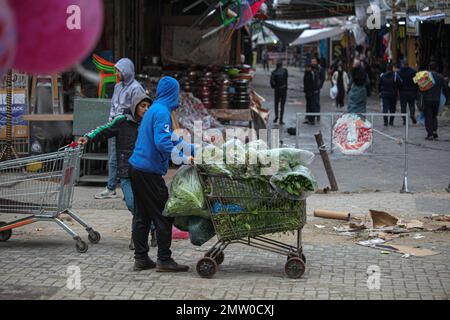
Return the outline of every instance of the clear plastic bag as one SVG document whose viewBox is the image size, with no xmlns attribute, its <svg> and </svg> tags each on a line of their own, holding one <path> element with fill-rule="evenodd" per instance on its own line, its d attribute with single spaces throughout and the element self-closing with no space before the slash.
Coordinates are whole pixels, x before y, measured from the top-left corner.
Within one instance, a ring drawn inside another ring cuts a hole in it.
<svg viewBox="0 0 450 320">
<path fill-rule="evenodd" d="M 231 175 L 239 176 L 246 173 L 246 153 L 245 146 L 240 140 L 235 138 L 228 141 L 223 145 L 223 151 L 225 154 L 225 167 L 233 174 Z"/>
<path fill-rule="evenodd" d="M 292 170 L 287 172 L 281 172 L 271 177 L 270 182 L 271 186 L 279 193 L 283 196 L 289 199 L 296 200 L 303 200 L 315 192 L 318 188 L 317 182 L 312 173 L 308 168 L 301 165 L 299 165 Z"/>
<path fill-rule="evenodd" d="M 224 158 L 224 154 L 223 149 L 213 145 L 208 144 L 203 147 L 202 154 L 203 158 L 202 160 L 202 164 L 198 165 L 201 171 L 210 174 L 215 174 L 231 176 L 232 175 L 231 171 L 226 168 Z"/>
<path fill-rule="evenodd" d="M 260 151 L 258 157 L 259 160 L 262 165 L 267 167 L 270 166 L 273 170 L 269 171 L 274 171 L 273 174 L 280 172 L 289 171 L 296 167 L 300 165 L 305 166 L 311 164 L 314 159 L 314 155 L 312 152 L 305 150 L 293 148 L 278 148 L 280 149 L 275 149 Z"/>
<path fill-rule="evenodd" d="M 202 186 L 196 168 L 192 166 L 183 166 L 176 173 L 170 185 L 169 192 L 169 198 L 166 204 L 164 212 L 164 216 L 170 217 L 189 216 L 193 215 L 195 216 L 208 217 L 208 213 L 205 209 L 205 203 Z"/>
</svg>

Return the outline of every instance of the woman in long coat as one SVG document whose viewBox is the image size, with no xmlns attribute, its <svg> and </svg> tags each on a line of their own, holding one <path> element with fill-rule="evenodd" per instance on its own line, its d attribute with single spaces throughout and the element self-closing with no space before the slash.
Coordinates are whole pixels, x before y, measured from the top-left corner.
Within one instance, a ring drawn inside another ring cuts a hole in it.
<svg viewBox="0 0 450 320">
<path fill-rule="evenodd" d="M 367 85 L 369 81 L 368 77 L 366 72 L 358 60 L 354 63 L 349 86 L 350 88 L 348 99 L 348 113 L 366 113 L 367 109 Z"/>
</svg>

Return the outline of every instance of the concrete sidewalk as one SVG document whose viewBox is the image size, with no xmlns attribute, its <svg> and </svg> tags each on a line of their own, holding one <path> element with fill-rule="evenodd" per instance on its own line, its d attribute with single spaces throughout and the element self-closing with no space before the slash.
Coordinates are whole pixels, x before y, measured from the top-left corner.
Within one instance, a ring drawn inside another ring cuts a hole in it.
<svg viewBox="0 0 450 320">
<path fill-rule="evenodd" d="M 308 199 L 308 222 L 303 232 L 304 249 L 307 261 L 307 271 L 301 280 L 288 279 L 284 273 L 285 257 L 239 245 L 231 245 L 225 252 L 225 259 L 214 279 L 200 279 L 195 270 L 197 261 L 213 243 L 214 239 L 201 247 L 193 247 L 188 240 L 174 241 L 173 245 L 174 257 L 180 262 L 190 265 L 191 269 L 187 274 L 162 274 L 151 270 L 138 273 L 132 271 L 133 253 L 127 249 L 130 233 L 131 216 L 120 200 L 90 200 L 97 188 L 80 188 L 76 190 L 75 209 L 103 235 L 99 245 L 92 245 L 86 254 L 76 254 L 73 242 L 64 231 L 53 224 L 41 223 L 15 230 L 12 239 L 1 245 L 0 299 L 223 299 L 448 299 L 450 295 L 450 232 L 420 232 L 426 237 L 416 241 L 412 236 L 396 239 L 392 243 L 421 247 L 439 251 L 439 255 L 424 258 L 412 257 L 406 260 L 399 254 L 382 254 L 377 250 L 356 245 L 356 238 L 338 235 L 332 228 L 343 224 L 339 221 L 321 219 L 312 217 L 313 208 L 344 210 L 356 215 L 365 215 L 369 209 L 386 210 L 395 215 L 406 218 L 421 217 L 435 213 L 449 213 L 449 193 L 398 194 L 394 193 L 315 194 Z M 66 286 L 71 274 L 68 268 L 73 266 L 81 268 L 81 290 L 71 290 Z M 380 288 L 370 290 L 367 285 L 368 269 L 377 265 L 380 269 Z M 273 235 L 274 239 L 294 244 L 295 238 L 291 235 Z M 87 235 L 77 226 L 70 222 L 85 240 Z M 152 247 L 150 254 L 154 259 L 157 251 Z M 316 225 L 326 226 L 319 230 Z"/>
</svg>

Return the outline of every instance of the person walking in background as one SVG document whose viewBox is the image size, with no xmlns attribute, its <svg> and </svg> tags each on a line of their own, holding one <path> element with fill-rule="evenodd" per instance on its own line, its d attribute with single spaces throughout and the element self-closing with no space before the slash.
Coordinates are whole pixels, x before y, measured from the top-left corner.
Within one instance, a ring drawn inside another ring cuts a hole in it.
<svg viewBox="0 0 450 320">
<path fill-rule="evenodd" d="M 431 73 L 434 80 L 434 85 L 429 89 L 427 91 L 421 92 L 423 101 L 423 105 L 425 120 L 425 125 L 427 133 L 426 140 L 438 140 L 438 135 L 437 131 L 438 129 L 438 122 L 437 118 L 439 110 L 441 96 L 443 93 L 445 85 L 443 76 L 437 73 L 437 62 L 431 62 L 429 68 Z"/>
<path fill-rule="evenodd" d="M 267 67 L 267 71 L 270 71 L 269 64 L 269 56 L 267 48 L 264 48 L 262 52 L 262 61 L 263 69 L 265 72 Z"/>
<path fill-rule="evenodd" d="M 448 61 L 447 61 L 445 62 L 444 63 L 443 72 L 444 84 L 445 88 L 444 89 L 444 94 L 446 97 L 446 104 L 449 105 L 450 103 L 450 66 Z"/>
<path fill-rule="evenodd" d="M 133 62 L 127 58 L 122 58 L 116 63 L 115 68 L 121 82 L 115 85 L 114 91 L 111 103 L 110 115 L 109 120 L 112 121 L 123 114 L 125 110 L 129 110 L 132 104 L 133 99 L 137 96 L 145 93 L 145 91 L 141 84 L 135 79 L 135 68 Z M 117 163 L 116 142 L 116 137 L 109 139 L 108 150 L 109 155 L 108 170 L 108 182 L 105 190 L 95 195 L 96 199 L 117 198 L 117 195 L 115 190 L 117 185 Z"/>
<path fill-rule="evenodd" d="M 402 84 L 400 88 L 400 97 L 401 113 L 407 113 L 407 108 L 409 105 L 409 110 L 410 118 L 415 125 L 417 122 L 415 115 L 415 105 L 418 94 L 418 86 L 413 80 L 416 75 L 417 71 L 410 67 L 408 63 L 405 59 L 402 66 L 398 74 L 402 81 Z M 403 125 L 406 125 L 406 117 L 403 117 Z"/>
<path fill-rule="evenodd" d="M 345 95 L 348 89 L 349 79 L 347 72 L 344 70 L 342 64 L 339 64 L 337 68 L 337 69 L 332 76 L 332 85 L 337 87 L 338 91 L 338 93 L 336 99 L 336 108 L 340 108 L 344 107 L 344 103 Z"/>
<path fill-rule="evenodd" d="M 355 60 L 354 62 L 349 85 L 348 104 L 348 113 L 366 113 L 367 107 L 367 89 L 366 87 L 369 80 L 366 72 L 359 60 Z"/>
<path fill-rule="evenodd" d="M 402 82 L 399 76 L 394 68 L 392 64 L 387 64 L 386 72 L 381 75 L 379 85 L 379 91 L 381 95 L 383 112 L 385 114 L 389 113 L 393 114 L 396 113 L 396 106 L 398 93 Z M 386 115 L 384 118 L 384 126 L 394 125 L 394 118 L 392 115 L 389 119 Z"/>
<path fill-rule="evenodd" d="M 307 64 L 305 67 L 304 80 L 303 78 L 304 85 L 303 83 L 305 97 L 306 99 L 306 113 L 310 113 L 314 112 L 314 100 L 313 102 L 315 89 L 314 86 L 314 73 L 312 72 L 312 68 L 310 64 Z M 315 125 L 315 116 L 306 116 L 304 124 L 308 124 Z"/>
<path fill-rule="evenodd" d="M 275 106 L 274 104 L 275 111 L 275 115 L 274 124 L 280 119 L 280 125 L 284 125 L 283 119 L 286 101 L 287 97 L 288 83 L 288 72 L 286 68 L 283 68 L 282 62 L 278 62 L 276 69 L 272 73 L 270 82 L 271 86 L 274 90 Z"/>
<path fill-rule="evenodd" d="M 322 88 L 325 81 L 325 69 L 318 63 L 318 59 L 319 58 L 315 57 L 311 60 L 312 71 L 314 74 L 314 91 L 313 100 L 314 108 L 314 112 L 319 113 L 321 112 L 320 97 L 320 93 Z M 316 116 L 318 123 L 320 120 L 320 116 Z"/>
</svg>

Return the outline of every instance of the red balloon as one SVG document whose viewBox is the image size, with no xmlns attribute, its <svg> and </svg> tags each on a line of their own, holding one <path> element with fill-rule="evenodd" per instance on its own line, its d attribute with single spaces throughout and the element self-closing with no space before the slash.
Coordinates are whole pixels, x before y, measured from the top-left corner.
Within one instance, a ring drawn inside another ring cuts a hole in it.
<svg viewBox="0 0 450 320">
<path fill-rule="evenodd" d="M 14 11 L 17 23 L 17 52 L 14 64 L 14 68 L 33 74 L 49 74 L 64 71 L 85 59 L 88 54 L 92 52 L 102 32 L 104 15 L 102 0 L 9 0 L 9 4 Z"/>
<path fill-rule="evenodd" d="M 14 16 L 6 0 L 0 0 L 0 77 L 10 69 L 11 69 L 14 60 L 16 49 L 16 34 L 15 21 Z"/>
</svg>

